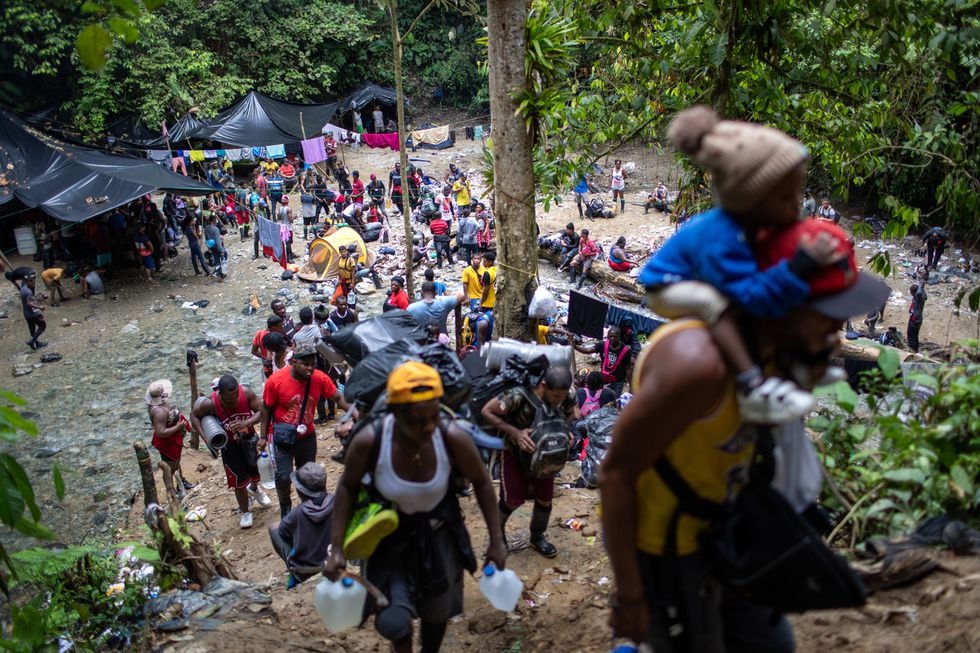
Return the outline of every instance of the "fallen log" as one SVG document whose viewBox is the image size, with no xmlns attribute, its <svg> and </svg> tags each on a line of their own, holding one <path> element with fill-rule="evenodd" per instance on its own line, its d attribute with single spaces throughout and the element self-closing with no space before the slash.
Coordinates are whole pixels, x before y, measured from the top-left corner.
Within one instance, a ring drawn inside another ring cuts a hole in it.
<svg viewBox="0 0 980 653">
<path fill-rule="evenodd" d="M 612 285 L 625 292 L 616 292 L 617 298 L 634 303 L 641 304 L 645 302 L 645 290 L 626 274 L 611 270 L 605 261 L 595 260 L 589 272 L 589 277 L 599 282 Z M 539 258 L 548 261 L 557 267 L 561 262 L 561 255 L 544 249 L 539 249 Z"/>
</svg>

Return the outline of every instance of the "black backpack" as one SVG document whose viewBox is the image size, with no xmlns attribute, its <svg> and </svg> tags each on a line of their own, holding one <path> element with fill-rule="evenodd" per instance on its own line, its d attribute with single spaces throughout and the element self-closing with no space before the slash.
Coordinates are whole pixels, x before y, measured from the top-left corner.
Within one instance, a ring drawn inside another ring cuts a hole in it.
<svg viewBox="0 0 980 653">
<path fill-rule="evenodd" d="M 549 478 L 563 469 L 568 459 L 570 447 L 570 430 L 561 412 L 547 405 L 525 386 L 521 386 L 519 390 L 535 411 L 529 427 L 532 429 L 531 437 L 535 444 L 535 450 L 531 453 L 519 451 L 518 458 L 524 468 L 537 478 Z"/>
</svg>

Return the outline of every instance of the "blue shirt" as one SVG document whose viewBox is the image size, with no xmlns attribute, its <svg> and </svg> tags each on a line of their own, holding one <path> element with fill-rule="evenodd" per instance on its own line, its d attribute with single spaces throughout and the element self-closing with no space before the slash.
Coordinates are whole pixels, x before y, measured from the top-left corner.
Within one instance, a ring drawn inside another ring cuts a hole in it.
<svg viewBox="0 0 980 653">
<path fill-rule="evenodd" d="M 434 301 L 430 302 L 420 300 L 413 303 L 408 306 L 407 310 L 423 328 L 432 322 L 436 322 L 439 325 L 440 333 L 447 333 L 447 326 L 446 321 L 449 313 L 453 311 L 458 302 L 456 297 L 437 297 Z"/>
<path fill-rule="evenodd" d="M 589 190 L 587 182 L 584 177 L 580 177 L 578 182 L 574 188 L 574 193 L 587 194 Z"/>
<path fill-rule="evenodd" d="M 639 283 L 650 289 L 681 281 L 694 280 L 710 284 L 747 312 L 757 316 L 777 317 L 806 301 L 809 295 L 809 286 L 804 280 L 792 273 L 786 260 L 764 271 L 760 270 L 743 228 L 734 218 L 718 206 L 691 219 L 687 225 L 678 231 L 646 265 L 638 278 Z"/>
</svg>

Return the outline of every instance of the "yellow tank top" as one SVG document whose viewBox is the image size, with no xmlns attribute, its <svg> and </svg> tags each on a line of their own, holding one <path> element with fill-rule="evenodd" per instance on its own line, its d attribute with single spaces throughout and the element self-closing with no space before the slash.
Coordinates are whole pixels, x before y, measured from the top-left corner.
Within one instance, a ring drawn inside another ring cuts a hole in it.
<svg viewBox="0 0 980 653">
<path fill-rule="evenodd" d="M 755 449 L 755 433 L 752 428 L 742 425 L 736 399 L 734 381 L 731 381 L 716 405 L 709 414 L 693 422 L 670 444 L 665 453 L 666 457 L 697 495 L 705 499 L 720 502 L 731 500 L 744 484 Z M 642 473 L 637 481 L 638 524 L 637 543 L 639 549 L 654 556 L 665 553 L 665 542 L 670 520 L 677 504 L 677 499 L 664 483 L 658 473 L 651 467 Z M 707 525 L 706 521 L 682 513 L 677 525 L 677 555 L 689 555 L 699 550 L 698 535 Z M 706 325 L 701 321 L 685 319 L 668 323 L 655 331 L 635 366 L 633 385 L 638 388 L 645 357 L 660 341 L 677 332 L 692 328 L 705 329 Z"/>
<path fill-rule="evenodd" d="M 485 272 L 489 274 L 489 288 L 486 301 L 481 305 L 486 308 L 494 308 L 495 304 L 495 284 L 497 273 L 497 266 L 493 266 L 485 269 Z"/>
</svg>

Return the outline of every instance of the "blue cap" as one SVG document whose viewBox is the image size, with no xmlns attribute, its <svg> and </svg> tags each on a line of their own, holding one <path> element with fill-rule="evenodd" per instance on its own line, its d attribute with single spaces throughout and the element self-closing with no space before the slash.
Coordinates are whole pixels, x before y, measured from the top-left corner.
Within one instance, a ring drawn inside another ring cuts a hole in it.
<svg viewBox="0 0 980 653">
<path fill-rule="evenodd" d="M 494 565 L 492 564 L 488 564 L 488 565 L 484 567 L 483 572 L 485 576 L 491 576 L 495 573 L 496 569 Z"/>
<path fill-rule="evenodd" d="M 354 583 L 353 579 L 349 577 L 345 576 L 346 577 L 342 578 L 341 582 L 344 587 L 351 587 Z"/>
</svg>

